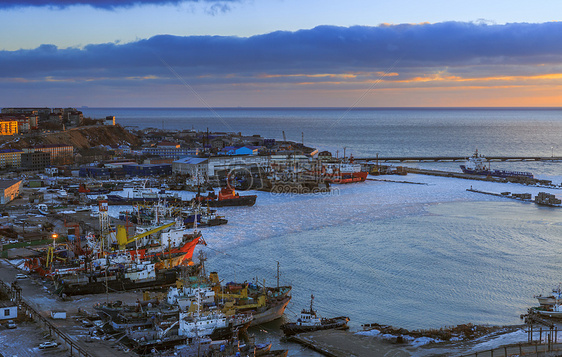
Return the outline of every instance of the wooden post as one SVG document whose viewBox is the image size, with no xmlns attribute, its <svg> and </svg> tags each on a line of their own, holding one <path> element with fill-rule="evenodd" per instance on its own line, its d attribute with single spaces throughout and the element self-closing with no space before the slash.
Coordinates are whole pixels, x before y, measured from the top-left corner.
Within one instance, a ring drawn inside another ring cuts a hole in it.
<svg viewBox="0 0 562 357">
<path fill-rule="evenodd" d="M 539 342 L 535 343 L 535 354 L 539 355 L 538 354 L 538 343 Z"/>
</svg>

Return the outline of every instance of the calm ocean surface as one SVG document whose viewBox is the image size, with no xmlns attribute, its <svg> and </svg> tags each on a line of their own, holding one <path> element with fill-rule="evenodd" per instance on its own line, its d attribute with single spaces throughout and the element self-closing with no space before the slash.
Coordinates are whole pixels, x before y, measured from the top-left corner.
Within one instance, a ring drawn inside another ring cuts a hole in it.
<svg viewBox="0 0 562 357">
<path fill-rule="evenodd" d="M 467 192 L 469 186 L 488 191 L 532 192 L 547 191 L 562 197 L 562 190 L 533 188 L 520 185 L 410 175 L 385 178 L 423 183 L 419 185 L 373 181 L 349 185 L 335 185 L 331 195 L 278 196 L 259 191 L 256 206 L 249 208 L 230 208 L 222 211 L 229 220 L 228 225 L 206 229 L 204 235 L 207 242 L 208 270 L 217 270 L 226 281 L 237 280 L 267 279 L 268 284 L 274 284 L 277 260 L 281 267 L 281 282 L 293 285 L 293 299 L 286 313 L 288 320 L 309 304 L 311 292 L 315 295 L 315 305 L 323 315 L 350 315 L 352 329 L 359 329 L 361 324 L 377 322 L 411 329 L 449 326 L 470 322 L 480 324 L 520 324 L 519 316 L 536 303 L 533 295 L 550 291 L 562 280 L 562 210 Z M 82 109 L 85 115 L 97 118 L 115 114 L 118 124 L 129 126 L 239 132 L 280 139 L 284 130 L 288 140 L 300 141 L 303 134 L 305 145 L 342 152 L 344 147 L 356 157 L 371 157 L 376 155 L 470 155 L 476 147 L 484 155 L 562 156 L 562 109 L 362 109 L 350 111 L 327 109 L 217 109 L 216 114 L 204 109 Z M 496 167 L 529 171 L 560 184 L 562 177 L 562 165 L 556 162 L 515 162 L 491 164 Z M 418 163 L 408 165 L 460 171 L 457 163 Z"/>
<path fill-rule="evenodd" d="M 377 153 L 387 156 L 430 156 L 434 155 L 457 156 L 470 155 L 476 147 L 483 153 L 489 155 L 531 155 L 550 156 L 554 146 L 554 153 L 562 156 L 562 146 L 559 139 L 562 128 L 562 109 L 355 109 L 348 112 L 344 109 L 215 109 L 211 111 L 207 109 L 117 108 L 96 109 L 82 107 L 83 115 L 101 119 L 107 115 L 115 115 L 118 123 L 124 126 L 149 127 L 164 129 L 188 129 L 235 132 L 240 132 L 245 135 L 259 134 L 267 138 L 283 139 L 283 130 L 287 139 L 298 142 L 304 141 L 305 145 L 339 152 L 341 157 L 345 146 L 347 154 L 351 153 L 356 157 L 375 157 Z"/>
</svg>

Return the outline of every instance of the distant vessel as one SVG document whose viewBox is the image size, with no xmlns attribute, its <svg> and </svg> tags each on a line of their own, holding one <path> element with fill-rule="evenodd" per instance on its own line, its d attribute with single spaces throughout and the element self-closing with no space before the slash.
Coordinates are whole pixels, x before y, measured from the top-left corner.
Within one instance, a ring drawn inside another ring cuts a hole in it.
<svg viewBox="0 0 562 357">
<path fill-rule="evenodd" d="M 314 297 L 312 294 L 311 297 L 310 310 L 303 309 L 300 316 L 296 322 L 292 323 L 286 323 L 281 325 L 281 328 L 285 336 L 289 336 L 300 333 L 305 332 L 328 329 L 348 329 L 347 323 L 350 319 L 348 317 L 342 316 L 331 318 L 322 318 L 318 317 L 316 312 L 313 308 L 313 301 Z"/>
<path fill-rule="evenodd" d="M 479 175 L 499 177 L 524 177 L 533 178 L 533 174 L 529 172 L 517 171 L 495 170 L 491 170 L 489 166 L 487 168 L 484 162 L 485 158 L 478 154 L 478 150 L 476 149 L 475 153 L 468 159 L 466 165 L 460 165 L 460 167 L 465 174 Z"/>
</svg>

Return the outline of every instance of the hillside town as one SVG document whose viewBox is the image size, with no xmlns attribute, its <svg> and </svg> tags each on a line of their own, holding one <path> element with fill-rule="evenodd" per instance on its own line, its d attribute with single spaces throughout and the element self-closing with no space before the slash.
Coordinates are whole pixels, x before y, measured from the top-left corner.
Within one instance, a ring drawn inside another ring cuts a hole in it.
<svg viewBox="0 0 562 357">
<path fill-rule="evenodd" d="M 2 113 L 2 135 L 0 139 L 0 202 L 2 209 L 0 220 L 0 257 L 16 263 L 20 278 L 33 278 L 45 286 L 50 306 L 38 306 L 37 292 L 22 291 L 17 276 L 14 283 L 0 285 L 0 293 L 9 298 L 6 317 L 22 323 L 21 314 L 38 317 L 51 312 L 52 319 L 66 319 L 66 314 L 89 319 L 88 326 L 99 319 L 91 314 L 97 310 L 104 323 L 113 325 L 109 330 L 100 325 L 90 333 L 100 335 L 119 334 L 120 347 L 141 355 L 166 351 L 182 345 L 218 352 L 208 344 L 220 344 L 233 353 L 243 351 L 248 355 L 283 356 L 288 352 L 252 343 L 245 336 L 245 329 L 281 318 L 291 298 L 291 285 L 270 286 L 258 281 L 222 286 L 215 272 L 206 275 L 204 266 L 206 258 L 201 250 L 195 255 L 197 245 L 207 245 L 200 229 L 229 223 L 220 207 L 253 206 L 257 199 L 256 190 L 280 194 L 330 193 L 330 185 L 336 183 L 364 182 L 368 173 L 351 158 L 339 158 L 295 142 L 239 133 L 188 130 L 172 131 L 125 128 L 112 116 L 101 119 L 86 118 L 76 108 L 3 108 Z M 167 305 L 146 313 L 166 316 L 166 320 L 123 323 L 119 319 L 126 313 L 120 303 L 107 302 L 102 306 L 96 294 L 126 291 L 133 301 L 141 299 L 147 304 L 167 300 Z M 71 338 L 62 328 L 45 348 L 57 348 L 62 339 L 70 350 L 81 348 L 81 342 Z M 339 317 L 325 326 L 319 324 L 310 328 L 347 328 L 348 317 Z M 77 310 L 67 304 L 73 296 L 88 296 Z M 252 347 L 242 351 L 238 338 Z M 52 330 L 61 327 L 48 321 L 46 325 Z M 212 324 L 203 330 L 194 327 L 201 324 Z M 149 295 L 155 289 L 159 290 L 161 295 Z M 232 355 L 225 350 L 215 355 Z M 14 313 L 11 303 L 20 305 Z M 96 355 L 92 350 L 83 355 Z M 140 328 L 132 333 L 130 327 Z"/>
</svg>

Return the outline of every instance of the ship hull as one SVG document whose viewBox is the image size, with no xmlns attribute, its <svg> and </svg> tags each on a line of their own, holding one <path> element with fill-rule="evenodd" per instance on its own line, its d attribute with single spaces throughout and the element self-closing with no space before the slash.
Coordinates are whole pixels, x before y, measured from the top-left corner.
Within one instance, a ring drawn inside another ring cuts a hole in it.
<svg viewBox="0 0 562 357">
<path fill-rule="evenodd" d="M 136 260 L 138 255 L 141 260 L 159 258 L 173 256 L 184 255 L 184 259 L 191 259 L 193 255 L 195 247 L 200 241 L 202 236 L 198 235 L 192 239 L 184 242 L 182 246 L 173 248 L 168 250 L 160 248 L 153 250 L 144 248 L 136 249 L 132 249 L 128 250 L 132 260 Z"/>
<path fill-rule="evenodd" d="M 533 174 L 526 172 L 511 171 L 499 170 L 477 170 L 468 168 L 464 165 L 460 165 L 461 170 L 466 174 L 486 176 L 499 177 L 503 178 L 512 177 L 524 177 L 533 178 Z"/>
<path fill-rule="evenodd" d="M 359 182 L 364 182 L 368 176 L 368 172 L 364 172 L 360 171 L 362 172 L 344 173 L 339 174 L 336 176 L 326 178 L 328 182 L 332 183 L 341 184 Z"/>
<path fill-rule="evenodd" d="M 126 278 L 121 278 L 117 276 L 111 276 L 106 279 L 103 277 L 89 277 L 85 275 L 72 277 L 61 278 L 55 280 L 55 286 L 56 292 L 60 295 L 65 294 L 68 296 L 74 295 L 95 294 L 105 293 L 107 291 L 111 292 L 118 291 L 124 291 L 174 285 L 180 273 L 173 269 L 170 270 L 158 271 L 155 279 L 133 280 Z"/>
<path fill-rule="evenodd" d="M 55 278 L 55 292 L 60 295 L 65 294 L 68 296 L 76 295 L 95 294 L 118 291 L 126 291 L 130 290 L 166 287 L 174 285 L 181 275 L 180 269 L 165 269 L 157 270 L 156 277 L 151 279 L 135 280 L 120 277 L 115 275 L 106 277 L 104 276 L 89 276 L 82 274 L 61 278 Z M 192 274 L 196 274 L 200 267 L 199 265 L 190 267 L 193 271 Z"/>
<path fill-rule="evenodd" d="M 210 207 L 220 207 L 243 206 L 252 206 L 256 203 L 257 195 L 248 195 L 246 196 L 242 196 L 238 197 L 219 200 L 211 199 L 205 200 L 207 199 L 202 199 L 201 202 L 203 205 L 207 205 Z"/>
<path fill-rule="evenodd" d="M 286 296 L 276 304 L 264 311 L 260 312 L 251 312 L 254 318 L 249 326 L 256 326 L 281 318 L 287 306 L 291 299 L 291 296 Z"/>
</svg>

